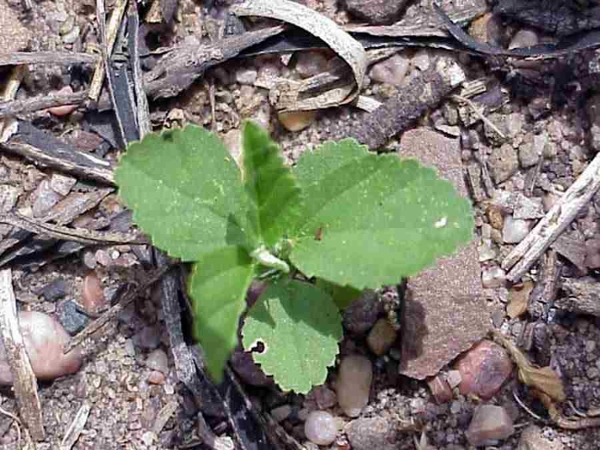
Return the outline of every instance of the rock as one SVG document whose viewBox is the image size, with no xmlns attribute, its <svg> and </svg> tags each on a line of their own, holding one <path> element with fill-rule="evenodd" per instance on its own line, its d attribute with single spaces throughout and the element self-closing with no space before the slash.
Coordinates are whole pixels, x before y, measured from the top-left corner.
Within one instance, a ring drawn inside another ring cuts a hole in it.
<svg viewBox="0 0 600 450">
<path fill-rule="evenodd" d="M 523 429 L 520 437 L 517 450 L 563 450 L 565 446 L 559 439 L 549 440 L 544 434 L 543 430 L 539 427 L 535 425 L 530 425 Z"/>
<path fill-rule="evenodd" d="M 407 3 L 407 0 L 396 0 L 392 1 L 386 0 L 345 0 L 347 11 L 359 18 L 375 24 L 390 23 L 394 22 Z"/>
<path fill-rule="evenodd" d="M 278 113 L 278 119 L 283 126 L 289 131 L 295 132 L 300 131 L 306 128 L 311 125 L 314 121 L 316 117 L 316 111 L 304 111 L 282 112 Z"/>
<path fill-rule="evenodd" d="M 373 66 L 370 71 L 370 75 L 371 79 L 377 82 L 390 84 L 397 86 L 401 85 L 409 69 L 410 61 L 406 56 L 398 53 L 389 58 L 374 65 Z"/>
<path fill-rule="evenodd" d="M 495 441 L 505 439 L 511 436 L 514 432 L 513 422 L 505 409 L 499 406 L 491 405 L 480 405 L 475 411 L 467 432 L 466 436 L 470 444 L 476 446 L 494 445 Z"/>
<path fill-rule="evenodd" d="M 536 165 L 540 159 L 541 153 L 538 153 L 534 143 L 523 143 L 519 148 L 518 153 L 518 157 L 522 168 L 528 168 Z"/>
<path fill-rule="evenodd" d="M 397 449 L 398 435 L 398 428 L 396 423 L 391 418 L 379 416 L 370 418 L 360 418 L 352 421 L 346 426 L 345 431 L 352 449 L 353 450 L 393 450 Z"/>
<path fill-rule="evenodd" d="M 440 404 L 448 401 L 453 398 L 453 393 L 451 388 L 445 376 L 438 374 L 438 375 L 428 380 L 427 383 L 436 402 Z"/>
<path fill-rule="evenodd" d="M 40 183 L 34 192 L 34 197 L 32 208 L 33 217 L 38 218 L 44 215 L 55 205 L 61 200 L 61 196 L 50 187 L 50 181 L 44 178 Z"/>
<path fill-rule="evenodd" d="M 359 335 L 366 333 L 374 324 L 379 316 L 383 311 L 383 307 L 375 291 L 366 288 L 361 294 L 358 299 L 354 300 L 350 305 L 343 310 L 342 315 L 343 326 L 346 330 Z"/>
<path fill-rule="evenodd" d="M 145 363 L 148 368 L 158 371 L 164 374 L 168 374 L 168 358 L 165 352 L 161 349 L 157 349 L 148 354 Z"/>
<path fill-rule="evenodd" d="M 75 104 L 71 105 L 62 105 L 48 108 L 48 112 L 53 115 L 59 117 L 67 116 L 73 112 L 78 108 L 78 105 Z M 65 86 L 58 91 L 57 94 L 62 95 L 66 95 L 73 94 L 73 89 L 69 86 Z"/>
<path fill-rule="evenodd" d="M 157 385 L 161 385 L 165 383 L 166 379 L 166 378 L 165 374 L 159 371 L 152 370 L 148 376 L 148 383 Z"/>
<path fill-rule="evenodd" d="M 51 176 L 50 182 L 50 187 L 56 192 L 62 196 L 67 196 L 70 192 L 74 185 L 77 183 L 77 179 L 72 177 L 56 173 Z"/>
<path fill-rule="evenodd" d="M 5 54 L 9 54 L 13 52 L 22 50 L 26 48 L 31 37 L 31 31 L 21 25 L 21 22 L 13 10 L 9 6 L 5 0 L 0 0 L 0 53 Z"/>
<path fill-rule="evenodd" d="M 329 445 L 333 443 L 338 433 L 338 424 L 332 415 L 325 411 L 313 411 L 308 416 L 304 426 L 304 431 L 307 438 L 312 442 L 318 445 Z"/>
<path fill-rule="evenodd" d="M 519 193 L 515 195 L 515 201 L 513 207 L 513 219 L 537 219 L 543 217 L 544 215 L 542 200 L 541 198 L 529 198 Z"/>
<path fill-rule="evenodd" d="M 516 219 L 512 216 L 505 216 L 502 231 L 503 242 L 511 244 L 516 244 L 520 242 L 529 234 L 531 226 L 531 222 L 526 220 L 520 219 Z"/>
<path fill-rule="evenodd" d="M 328 64 L 328 59 L 322 51 L 303 51 L 298 54 L 296 61 L 295 69 L 302 78 L 308 78 L 319 74 L 326 71 Z"/>
<path fill-rule="evenodd" d="M 371 351 L 380 357 L 385 354 L 396 340 L 397 333 L 393 326 L 385 319 L 383 318 L 378 320 L 370 331 L 367 337 L 367 343 Z"/>
<path fill-rule="evenodd" d="M 314 401 L 318 409 L 322 409 L 321 410 L 333 407 L 337 404 L 337 397 L 335 392 L 330 389 L 325 385 L 321 385 L 319 386 L 314 386 L 310 391 L 306 397 L 307 401 Z"/>
<path fill-rule="evenodd" d="M 241 68 L 236 72 L 235 77 L 236 82 L 240 84 L 251 85 L 255 82 L 258 76 L 258 72 L 255 68 L 249 67 L 251 68 Z"/>
<path fill-rule="evenodd" d="M 533 280 L 525 280 L 524 282 L 517 285 L 512 286 L 509 291 L 509 295 L 508 297 L 509 301 L 506 312 L 510 319 L 513 319 L 519 317 L 527 311 L 529 296 L 534 286 Z"/>
<path fill-rule="evenodd" d="M 83 359 L 82 351 L 78 348 L 67 354 L 63 354 L 63 347 L 71 338 L 61 325 L 49 315 L 39 312 L 20 311 L 18 315 L 20 327 L 24 342 L 26 351 L 29 357 L 33 371 L 37 378 L 41 380 L 52 380 L 65 375 L 77 372 L 81 366 Z M 0 340 L 0 385 L 11 385 L 13 380 L 2 340 Z"/>
<path fill-rule="evenodd" d="M 482 286 L 487 289 L 492 288 L 504 287 L 506 279 L 506 274 L 504 270 L 499 267 L 494 266 L 484 270 L 482 273 Z"/>
<path fill-rule="evenodd" d="M 9 212 L 14 208 L 22 191 L 17 187 L 4 184 L 0 186 L 0 212 L 4 213 Z"/>
<path fill-rule="evenodd" d="M 492 152 L 488 160 L 492 177 L 497 184 L 507 180 L 517 172 L 519 165 L 518 156 L 511 144 L 504 144 L 499 148 L 495 148 Z"/>
<path fill-rule="evenodd" d="M 250 353 L 244 351 L 237 347 L 232 354 L 230 359 L 233 369 L 243 381 L 250 385 L 261 387 L 273 385 L 273 380 L 264 373 L 259 365 L 255 363 Z"/>
<path fill-rule="evenodd" d="M 596 269 L 600 268 L 600 238 L 596 238 L 587 240 L 585 244 L 586 248 L 585 265 L 590 269 Z"/>
<path fill-rule="evenodd" d="M 100 280 L 95 272 L 90 272 L 84 278 L 81 298 L 80 303 L 83 308 L 89 313 L 95 313 L 103 309 L 107 303 Z"/>
<path fill-rule="evenodd" d="M 405 324 L 403 335 L 399 370 L 401 374 L 418 379 L 424 379 L 437 374 L 441 368 L 480 339 L 488 332 L 491 310 L 486 301 L 481 284 L 477 248 L 477 239 L 475 239 L 452 255 L 440 258 L 431 266 L 408 280 L 407 288 Z M 418 128 L 404 133 L 401 140 L 402 156 L 418 158 L 425 165 L 436 167 L 441 176 L 450 180 L 461 195 L 468 196 L 464 180 L 459 140 L 445 137 L 426 128 Z"/>
<path fill-rule="evenodd" d="M 270 413 L 272 417 L 275 421 L 279 423 L 282 422 L 289 417 L 292 413 L 292 408 L 290 405 L 286 404 L 273 409 L 272 409 Z"/>
<path fill-rule="evenodd" d="M 514 35 L 509 45 L 509 49 L 528 47 L 534 46 L 539 43 L 539 37 L 535 31 L 530 29 L 521 29 Z"/>
<path fill-rule="evenodd" d="M 133 341 L 136 346 L 142 348 L 142 349 L 153 350 L 157 348 L 160 342 L 160 330 L 158 326 L 145 326 L 138 333 L 133 336 Z"/>
<path fill-rule="evenodd" d="M 476 395 L 485 400 L 489 399 L 495 395 L 500 389 L 504 382 L 510 377 L 513 368 L 513 364 L 510 358 L 502 347 L 488 340 L 483 340 L 459 358 L 453 367 L 461 373 L 461 382 L 459 386 L 460 393 L 464 395 L 471 394 Z"/>
<path fill-rule="evenodd" d="M 373 372 L 372 363 L 368 358 L 358 355 L 351 355 L 343 358 L 339 366 L 338 377 L 336 386 L 338 402 L 341 408 L 346 415 L 350 417 L 357 417 L 363 408 L 368 404 Z"/>
<path fill-rule="evenodd" d="M 44 298 L 44 300 L 52 302 L 58 300 L 66 295 L 66 285 L 65 281 L 62 277 L 58 277 L 43 287 L 36 293 Z"/>
<path fill-rule="evenodd" d="M 586 247 L 587 243 L 583 235 L 575 232 L 563 232 L 550 247 L 562 256 L 568 260 L 580 270 L 582 274 L 587 273 L 587 266 L 585 263 L 587 253 L 589 249 Z"/>
<path fill-rule="evenodd" d="M 89 318 L 78 310 L 77 304 L 72 300 L 66 300 L 58 305 L 57 310 L 58 320 L 67 332 L 72 335 L 75 335 L 85 327 L 89 321 Z"/>
</svg>

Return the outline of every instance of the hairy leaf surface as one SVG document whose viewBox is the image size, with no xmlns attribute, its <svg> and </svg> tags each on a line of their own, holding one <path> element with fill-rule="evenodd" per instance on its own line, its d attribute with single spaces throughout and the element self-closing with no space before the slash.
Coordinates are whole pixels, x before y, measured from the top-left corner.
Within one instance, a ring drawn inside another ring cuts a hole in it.
<svg viewBox="0 0 600 450">
<path fill-rule="evenodd" d="M 300 158 L 294 170 L 298 183 L 309 201 L 304 206 L 302 218 L 295 230 L 295 241 L 291 256 L 292 262 L 308 276 L 317 276 L 338 284 L 352 286 L 358 289 L 396 283 L 403 277 L 412 275 L 434 261 L 435 257 L 453 252 L 457 246 L 468 241 L 471 237 L 473 222 L 470 203 L 457 193 L 450 182 L 440 179 L 433 169 L 423 167 L 414 159 L 401 159 L 394 155 L 378 155 L 370 153 L 354 140 L 347 139 L 336 143 L 328 143 L 311 152 L 305 152 Z"/>
<path fill-rule="evenodd" d="M 249 211 L 250 203 L 244 191 L 240 171 L 222 143 L 214 135 L 199 127 L 189 125 L 184 128 L 147 135 L 141 142 L 132 143 L 121 159 L 115 175 L 120 197 L 134 213 L 133 219 L 140 228 L 152 237 L 153 243 L 173 256 L 186 261 L 198 260 L 203 254 L 232 245 L 239 245 L 251 250 L 256 244 L 257 239 L 249 223 Z"/>
<path fill-rule="evenodd" d="M 311 284 L 294 280 L 284 280 L 270 286 L 265 290 L 250 310 L 243 328 L 243 345 L 249 351 L 258 343 L 264 344 L 264 351 L 253 353 L 254 360 L 261 365 L 264 372 L 272 375 L 283 390 L 293 390 L 300 393 L 307 393 L 312 386 L 324 383 L 327 376 L 327 367 L 333 365 L 338 351 L 338 342 L 342 336 L 341 318 L 338 310 L 332 299 L 326 292 Z"/>
<path fill-rule="evenodd" d="M 245 122 L 243 128 L 243 175 L 247 193 L 252 201 L 255 209 L 255 220 L 260 235 L 267 246 L 273 246 L 298 219 L 300 210 L 300 191 L 295 182 L 290 170 L 285 164 L 277 146 L 263 129 L 251 122 Z"/>
<path fill-rule="evenodd" d="M 237 333 L 239 317 L 245 307 L 245 294 L 252 280 L 254 269 L 254 263 L 242 247 L 229 246 L 204 255 L 193 267 L 193 272 L 189 281 L 189 292 L 193 300 L 195 337 L 200 341 L 204 351 L 204 360 L 210 374 L 217 380 L 221 380 L 223 369 L 231 351 L 237 345 Z"/>
</svg>

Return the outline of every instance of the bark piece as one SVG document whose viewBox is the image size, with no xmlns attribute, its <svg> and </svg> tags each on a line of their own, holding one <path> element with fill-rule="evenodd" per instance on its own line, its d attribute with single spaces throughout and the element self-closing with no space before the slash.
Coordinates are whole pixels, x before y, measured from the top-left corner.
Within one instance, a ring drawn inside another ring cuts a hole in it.
<svg viewBox="0 0 600 450">
<path fill-rule="evenodd" d="M 587 314 L 600 317 L 600 284 L 594 279 L 590 277 L 586 277 L 579 279 L 563 279 L 562 288 L 566 296 L 555 301 L 554 306 L 560 309 L 581 314 Z"/>
<path fill-rule="evenodd" d="M 12 285 L 12 273 L 10 269 L 0 270 L 0 330 L 14 381 L 14 390 L 21 417 L 35 440 L 43 440 L 45 436 L 40 402 L 37 392 L 37 380 L 33 372 L 29 358 L 26 352 L 23 337 L 19 328 L 16 307 L 16 301 Z"/>
<path fill-rule="evenodd" d="M 436 374 L 441 368 L 484 336 L 490 328 L 490 310 L 484 297 L 481 283 L 477 249 L 477 239 L 473 239 L 470 244 L 458 250 L 455 254 L 437 259 L 435 264 L 408 280 L 405 318 L 403 319 L 402 342 L 402 355 L 400 367 L 400 373 L 413 378 L 422 379 Z M 435 132 L 422 128 L 406 132 L 401 141 L 401 155 L 415 157 L 423 163 L 437 168 L 441 176 L 453 182 L 459 193 L 468 195 L 464 180 L 458 139 L 447 138 Z"/>
<path fill-rule="evenodd" d="M 432 67 L 415 78 L 403 89 L 368 116 L 357 129 L 352 132 L 351 136 L 372 149 L 380 148 L 393 136 L 406 129 L 411 122 L 421 116 L 425 111 L 441 102 L 451 91 L 462 83 L 466 78 L 465 74 L 461 67 L 450 58 L 438 58 Z"/>
</svg>

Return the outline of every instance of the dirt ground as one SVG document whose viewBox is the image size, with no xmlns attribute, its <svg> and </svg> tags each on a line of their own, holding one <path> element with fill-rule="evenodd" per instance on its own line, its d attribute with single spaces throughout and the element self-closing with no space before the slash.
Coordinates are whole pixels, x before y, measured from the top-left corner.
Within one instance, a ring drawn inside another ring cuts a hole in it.
<svg viewBox="0 0 600 450">
<path fill-rule="evenodd" d="M 515 426 L 510 436 L 486 448 L 531 450 L 552 449 L 594 450 L 600 447 L 600 424 L 591 416 L 600 411 L 600 314 L 569 309 L 560 299 L 570 297 L 564 279 L 583 282 L 583 293 L 598 305 L 600 197 L 596 193 L 577 215 L 551 250 L 561 272 L 553 306 L 547 292 L 530 296 L 527 309 L 510 318 L 506 310 L 517 288 L 509 283 L 500 264 L 517 243 L 506 236 L 528 232 L 565 190 L 570 189 L 598 151 L 600 93 L 585 80 L 568 80 L 566 101 L 554 104 L 555 94 L 541 90 L 527 96 L 516 92 L 508 76 L 485 58 L 453 52 L 470 80 L 487 78 L 491 99 L 479 100 L 485 121 L 457 99 L 448 98 L 412 123 L 412 138 L 458 151 L 476 215 L 476 247 L 483 280 L 482 305 L 489 328 L 498 330 L 523 349 L 534 364 L 551 367 L 561 378 L 568 399 L 557 406 L 563 417 L 591 420 L 574 431 L 557 424 L 513 370 L 498 393 L 485 402 L 504 407 Z M 266 445 L 239 446 L 226 416 L 209 414 L 211 400 L 199 408 L 177 369 L 163 306 L 163 290 L 156 283 L 82 344 L 84 363 L 78 372 L 38 385 L 46 438 L 34 446 L 39 449 L 273 448 Z M 348 105 L 330 108 L 296 119 L 310 123 L 300 131 L 288 131 L 269 100 L 269 92 L 256 81 L 271 74 L 300 80 L 298 64 L 319 67 L 319 58 L 333 55 L 324 51 L 302 63 L 296 54 L 290 60 L 277 54 L 232 59 L 213 68 L 174 98 L 150 100 L 150 119 L 154 130 L 192 122 L 215 130 L 235 153 L 241 120 L 249 118 L 267 126 L 291 165 L 303 151 L 357 127 L 370 114 Z M 49 313 L 74 336 L 94 320 L 73 309 L 73 301 L 82 301 L 85 279 L 93 272 L 101 282 L 106 309 L 128 282 L 143 280 L 155 266 L 149 246 L 121 245 L 74 247 L 29 236 L 7 245 L 15 230 L 2 224 L 1 263 L 11 267 L 18 309 Z M 373 361 L 374 375 L 369 403 L 360 419 L 379 418 L 398 427 L 386 449 L 469 449 L 466 433 L 481 398 L 456 392 L 448 401 L 436 402 L 426 381 L 400 375 L 402 328 L 393 347 L 382 356 L 373 355 L 363 333 L 346 332 L 340 354 L 363 353 Z M 57 211 L 57 203 L 73 193 L 92 195 L 102 192 L 96 203 L 69 221 L 69 225 L 124 232 L 135 229 L 125 208 L 118 202 L 115 187 L 68 172 L 73 182 L 64 196 L 51 192 L 47 180 L 62 172 L 6 151 L 0 143 L 0 184 L 16 188 L 19 197 L 12 210 Z M 20 0 L 0 0 L 0 12 L 9 11 L 18 23 L 15 32 L 27 38 L 27 51 L 84 51 L 89 43 L 97 43 L 96 2 L 67 0 L 35 1 L 29 11 Z M 353 420 L 344 416 L 334 400 L 322 408 L 315 396 L 335 393 L 336 369 L 332 367 L 326 390 L 311 397 L 283 393 L 273 385 L 261 386 L 260 376 L 241 364 L 235 364 L 246 393 L 260 416 L 289 405 L 289 412 L 280 422 L 282 430 L 308 449 L 303 424 L 310 409 L 326 409 L 343 423 L 336 442 L 324 448 L 344 450 L 367 448 L 350 442 L 345 431 Z M 123 150 L 114 128 L 106 122 L 113 112 L 89 110 L 82 105 L 67 114 L 43 110 L 19 113 L 15 117 L 113 165 Z M 139 3 L 145 47 L 157 55 L 143 59 L 142 70 L 150 70 L 160 59 L 161 49 L 175 45 L 194 35 L 207 43 L 221 38 L 227 2 L 180 0 L 170 26 L 147 22 L 152 4 Z M 16 98 L 20 101 L 66 88 L 77 93 L 88 86 L 94 67 L 76 65 L 30 64 Z M 407 62 L 407 75 L 396 84 L 377 82 L 371 70 L 361 94 L 385 103 L 443 51 L 426 48 L 399 50 Z M 23 429 L 7 413 L 19 416 L 14 393 L 6 386 L 0 392 L 0 449 L 19 449 L 28 443 Z M 343 25 L 364 23 L 335 0 L 308 0 L 301 2 Z M 509 225 L 514 215 L 503 199 L 511 195 L 535 199 L 541 213 Z M 364 310 L 348 320 L 398 319 L 398 300 L 385 289 L 378 294 L 379 314 L 371 318 Z M 83 405 L 91 408 L 76 444 L 66 447 L 60 443 Z M 499 20 L 497 34 L 505 47 L 523 26 Z M 191 343 L 190 318 L 184 294 L 178 294 L 186 343 Z M 542 284 L 544 259 L 525 277 L 535 285 Z M 200 411 L 219 440 L 208 442 L 198 421 Z M 402 155 L 404 132 L 388 140 L 387 148 Z M 10 71 L 0 65 L 0 87 L 9 81 Z M 532 62 L 514 66 L 523 71 L 540 69 Z M 64 280 L 56 296 L 48 293 L 58 280 Z M 456 355 L 449 355 L 442 371 L 450 370 Z M 522 437 L 524 429 L 537 436 L 529 440 Z M 119 2 L 106 1 L 107 12 Z"/>
</svg>

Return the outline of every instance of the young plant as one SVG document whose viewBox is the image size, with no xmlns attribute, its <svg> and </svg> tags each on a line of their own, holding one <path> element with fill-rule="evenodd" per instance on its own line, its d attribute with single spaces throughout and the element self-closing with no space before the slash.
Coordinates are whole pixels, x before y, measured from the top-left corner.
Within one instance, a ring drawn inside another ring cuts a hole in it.
<svg viewBox="0 0 600 450">
<path fill-rule="evenodd" d="M 438 178 L 434 169 L 422 167 L 416 160 L 372 153 L 352 139 L 324 143 L 313 151 L 304 151 L 293 168 L 286 167 L 275 143 L 256 124 L 245 122 L 242 129 L 243 151 L 240 170 L 219 138 L 197 126 L 154 133 L 129 146 L 115 173 L 121 199 L 133 210 L 134 221 L 152 238 L 153 244 L 185 262 L 194 262 L 188 290 L 194 305 L 195 336 L 204 349 L 206 368 L 219 381 L 229 355 L 236 345 L 239 318 L 246 308 L 245 295 L 254 277 L 264 278 L 270 283 L 248 312 L 242 332 L 243 346 L 249 350 L 261 343 L 262 351 L 253 353 L 255 361 L 285 390 L 304 392 L 325 381 L 328 366 L 334 363 L 342 333 L 340 311 L 349 293 L 399 282 L 470 239 L 473 225 L 470 203 L 456 193 L 450 182 Z"/>
</svg>

